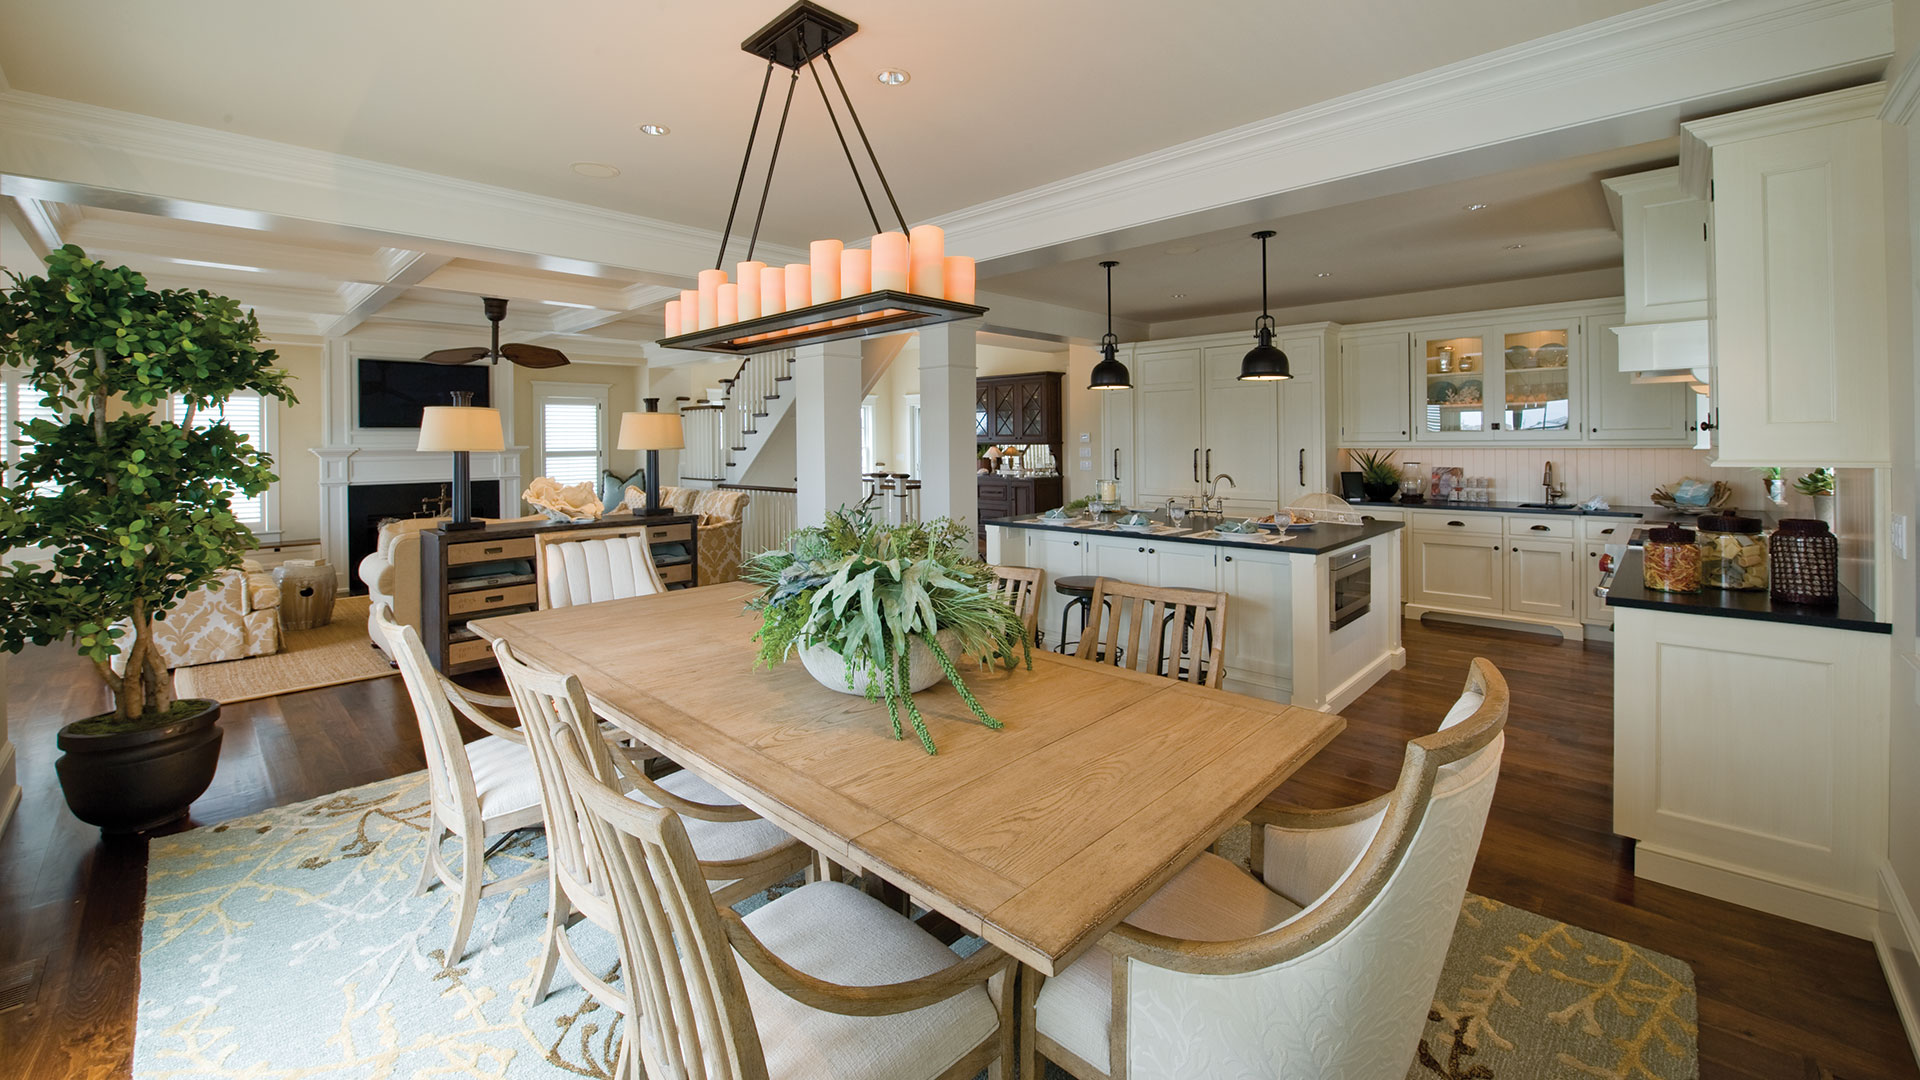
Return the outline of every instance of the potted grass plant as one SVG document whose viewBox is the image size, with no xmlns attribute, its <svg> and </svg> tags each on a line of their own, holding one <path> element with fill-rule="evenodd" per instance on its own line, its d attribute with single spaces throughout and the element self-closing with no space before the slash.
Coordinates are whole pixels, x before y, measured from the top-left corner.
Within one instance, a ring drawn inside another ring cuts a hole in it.
<svg viewBox="0 0 1920 1080">
<path fill-rule="evenodd" d="M 1393 451 L 1369 450 L 1354 450 L 1350 453 L 1355 464 L 1359 466 L 1363 491 L 1368 500 L 1378 502 L 1390 502 L 1398 491 L 1401 475 L 1400 468 L 1391 460 Z"/>
<path fill-rule="evenodd" d="M 256 540 L 228 507 L 234 495 L 258 495 L 276 479 L 267 456 L 223 422 L 196 423 L 194 416 L 245 390 L 292 402 L 274 351 L 260 349 L 258 321 L 234 301 L 202 291 L 150 290 L 142 275 L 125 267 L 111 268 L 69 245 L 48 255 L 45 277 L 10 275 L 12 288 L 0 294 L 0 365 L 15 369 L 57 419 L 35 418 L 19 425 L 21 455 L 0 489 L 0 546 L 15 553 L 37 548 L 40 560 L 17 559 L 0 569 L 0 652 L 66 640 L 94 665 L 114 696 L 113 711 L 72 721 L 59 731 L 56 771 L 75 816 L 108 831 L 140 831 L 180 817 L 211 781 L 220 746 L 218 702 L 175 698 L 171 676 L 152 643 L 153 627 L 179 601 L 240 562 Z M 169 416 L 176 395 L 184 402 L 185 415 Z"/>
<path fill-rule="evenodd" d="M 865 506 L 831 512 L 823 524 L 793 532 L 785 549 L 756 555 L 743 567 L 743 579 L 764 587 L 748 606 L 763 617 L 757 638 L 760 664 L 776 666 L 797 650 L 806 669 L 824 686 L 887 704 L 894 738 L 903 738 L 902 711 L 928 754 L 938 751 L 912 695 L 946 679 L 985 727 L 1002 728 L 967 688 L 957 665 L 962 658 L 979 658 L 1011 667 L 1022 661 L 1031 668 L 1030 646 L 1020 617 L 992 588 L 993 570 L 973 556 L 973 530 L 948 518 L 891 525 L 876 520 Z"/>
</svg>

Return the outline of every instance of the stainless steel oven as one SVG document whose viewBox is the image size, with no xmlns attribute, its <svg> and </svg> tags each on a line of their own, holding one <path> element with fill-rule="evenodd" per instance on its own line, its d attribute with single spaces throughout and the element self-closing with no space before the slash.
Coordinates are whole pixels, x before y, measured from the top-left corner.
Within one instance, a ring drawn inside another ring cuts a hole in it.
<svg viewBox="0 0 1920 1080">
<path fill-rule="evenodd" d="M 1362 544 L 1353 550 L 1338 553 L 1329 557 L 1330 611 L 1329 616 L 1330 630 L 1338 630 L 1368 613 L 1371 602 L 1371 546 Z"/>
</svg>

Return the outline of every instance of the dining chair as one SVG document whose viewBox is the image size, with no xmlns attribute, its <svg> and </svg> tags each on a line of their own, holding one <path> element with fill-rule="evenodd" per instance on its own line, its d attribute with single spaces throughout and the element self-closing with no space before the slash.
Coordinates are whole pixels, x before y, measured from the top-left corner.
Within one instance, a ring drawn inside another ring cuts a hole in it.
<svg viewBox="0 0 1920 1080">
<path fill-rule="evenodd" d="M 608 890 L 617 913 L 626 1015 L 639 1030 L 637 1059 L 629 1062 L 632 1080 L 966 1080 L 986 1069 L 991 1080 L 1010 1080 L 1014 961 L 990 945 L 963 959 L 914 922 L 849 884 L 814 880 L 742 916 L 710 897 L 683 817 L 671 810 L 634 801 L 602 780 L 592 743 L 566 730 L 556 739 L 563 768 L 606 860 Z"/>
<path fill-rule="evenodd" d="M 495 642 L 494 652 L 520 714 L 537 770 L 539 795 L 546 814 L 550 871 L 549 904 L 540 973 L 531 998 L 536 1005 L 546 997 L 557 962 L 562 962 L 581 985 L 609 1008 L 624 1009 L 624 998 L 579 957 L 567 933 L 582 918 L 609 933 L 618 933 L 600 848 L 580 819 L 573 791 L 556 755 L 555 730 L 574 732 L 596 748 L 588 755 L 597 777 L 630 799 L 670 807 L 683 816 L 701 871 L 722 905 L 748 898 L 810 866 L 813 852 L 755 813 L 684 769 L 655 780 L 648 778 L 637 756 L 614 745 L 594 715 L 578 678 L 537 669 L 519 660 L 504 640 Z"/>
<path fill-rule="evenodd" d="M 1221 592 L 1140 585 L 1101 577 L 1096 581 L 1089 609 L 1090 623 L 1082 633 L 1076 657 L 1218 689 L 1224 676 L 1227 595 Z M 1204 643 L 1197 652 L 1192 647 L 1196 639 Z"/>
<path fill-rule="evenodd" d="M 425 860 L 414 895 L 424 894 L 436 879 L 458 893 L 453 933 L 443 962 L 450 968 L 462 958 L 480 899 L 533 882 L 547 872 L 544 864 L 507 878 L 485 882 L 486 838 L 542 825 L 544 819 L 537 776 L 521 730 L 500 723 L 480 707 L 511 708 L 513 700 L 460 687 L 434 669 L 414 628 L 396 621 L 387 604 L 374 605 L 371 621 L 400 672 L 420 729 L 428 771 L 431 812 Z M 442 846 L 448 833 L 460 839 L 460 870 L 457 874 L 444 860 Z M 488 735 L 464 744 L 454 714 L 454 709 Z"/>
<path fill-rule="evenodd" d="M 1509 703 L 1506 682 L 1487 660 L 1473 660 L 1465 691 L 1436 732 L 1409 742 L 1395 789 L 1360 805 L 1325 811 L 1255 810 L 1254 874 L 1205 852 L 1064 972 L 1050 980 L 1022 977 L 1023 1076 L 1033 1076 L 1040 1056 L 1082 1080 L 1255 1075 L 1324 1080 L 1404 1076 L 1411 1067 L 1456 924 L 1499 772 Z"/>
<path fill-rule="evenodd" d="M 536 572 L 539 584 L 538 602 L 541 609 L 564 607 L 654 594 L 666 591 L 653 560 L 646 525 L 627 525 L 599 529 L 569 530 L 535 534 Z"/>
<path fill-rule="evenodd" d="M 1041 597 L 1040 590 L 1044 571 L 1038 568 L 999 566 L 992 567 L 995 579 L 992 588 L 995 593 L 1004 597 L 1022 619 L 1028 638 L 1038 644 L 1037 625 Z"/>
</svg>

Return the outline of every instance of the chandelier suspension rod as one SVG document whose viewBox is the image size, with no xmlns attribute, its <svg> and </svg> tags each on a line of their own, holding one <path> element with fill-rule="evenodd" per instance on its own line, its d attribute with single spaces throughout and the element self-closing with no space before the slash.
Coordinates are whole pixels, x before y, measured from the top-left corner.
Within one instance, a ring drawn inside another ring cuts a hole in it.
<svg viewBox="0 0 1920 1080">
<path fill-rule="evenodd" d="M 774 143 L 747 253 L 747 261 L 752 261 L 771 186 L 798 77 L 798 71 L 794 70 L 791 77 Z"/>
<path fill-rule="evenodd" d="M 815 82 L 846 159 L 874 228 L 876 234 L 883 231 L 872 203 L 849 147 L 843 131 L 812 57 L 807 59 L 807 67 Z"/>
<path fill-rule="evenodd" d="M 868 155 L 903 233 L 911 232 L 889 184 L 842 80 L 832 59 L 830 50 L 824 50 L 821 54 L 825 59 Z"/>
<path fill-rule="evenodd" d="M 770 61 L 767 67 L 739 172 L 736 182 L 736 186 L 723 234 L 720 250 L 716 258 L 716 269 L 724 269 L 725 255 L 750 162 L 751 153 L 757 137 L 757 131 L 763 112 L 774 64 Z"/>
</svg>

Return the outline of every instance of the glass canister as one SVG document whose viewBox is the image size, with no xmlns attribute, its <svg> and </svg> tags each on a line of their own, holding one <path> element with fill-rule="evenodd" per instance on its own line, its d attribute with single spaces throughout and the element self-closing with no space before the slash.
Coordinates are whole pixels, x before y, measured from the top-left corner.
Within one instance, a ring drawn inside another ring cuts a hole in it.
<svg viewBox="0 0 1920 1080">
<path fill-rule="evenodd" d="M 1701 585 L 1705 588 L 1751 591 L 1765 591 L 1769 584 L 1769 552 L 1761 519 L 1728 513 L 1701 516 L 1698 521 L 1701 554 Z"/>
<path fill-rule="evenodd" d="M 1778 523 L 1770 542 L 1771 570 L 1771 594 L 1774 599 L 1795 603 L 1835 604 L 1838 597 L 1837 566 L 1838 541 L 1824 521 L 1816 519 L 1784 519 Z"/>
<path fill-rule="evenodd" d="M 1673 593 L 1697 593 L 1701 591 L 1701 568 L 1702 554 L 1693 531 L 1674 525 L 1651 528 L 1645 539 L 1643 553 L 1645 587 L 1650 590 Z"/>
</svg>

